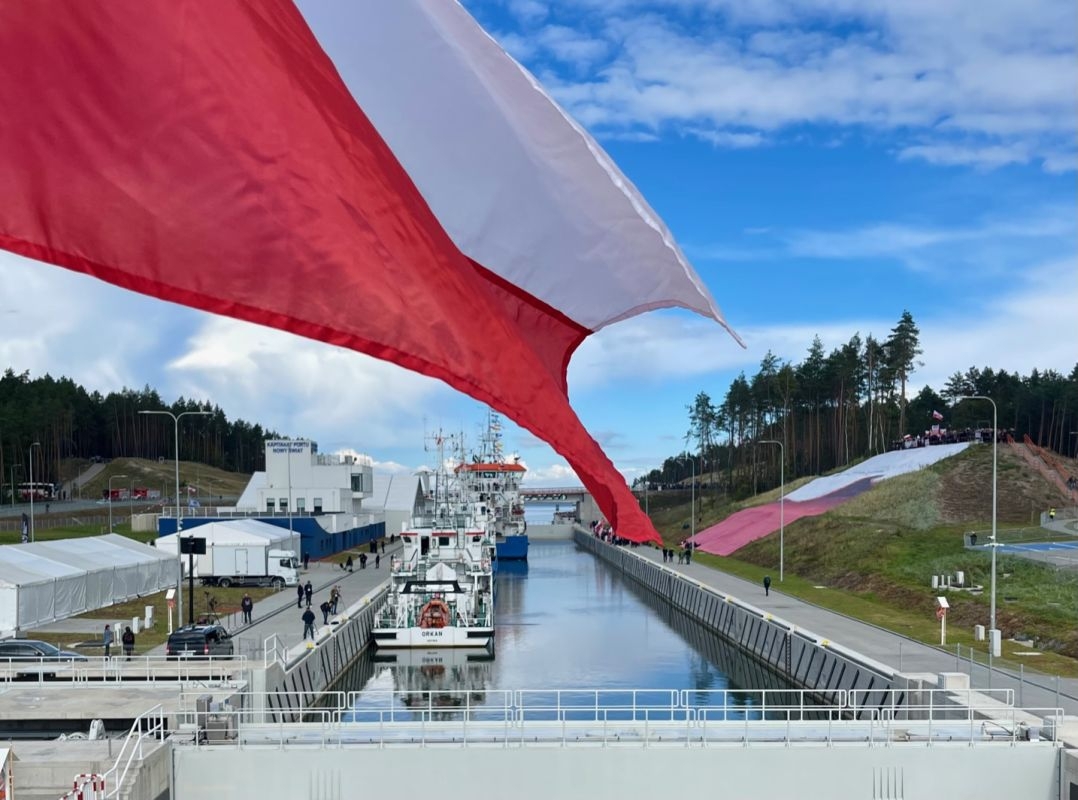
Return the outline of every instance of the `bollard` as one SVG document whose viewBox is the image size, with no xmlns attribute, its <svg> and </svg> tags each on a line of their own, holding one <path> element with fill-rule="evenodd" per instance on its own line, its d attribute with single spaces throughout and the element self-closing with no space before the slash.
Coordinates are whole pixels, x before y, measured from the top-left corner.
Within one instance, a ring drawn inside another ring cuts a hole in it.
<svg viewBox="0 0 1078 800">
<path fill-rule="evenodd" d="M 132 617 L 131 624 L 131 629 L 134 634 L 138 634 L 140 631 L 140 617 Z"/>
<path fill-rule="evenodd" d="M 146 605 L 144 611 L 145 611 L 144 622 L 144 627 L 148 629 L 152 628 L 154 623 L 154 606 L 150 605 Z"/>
</svg>

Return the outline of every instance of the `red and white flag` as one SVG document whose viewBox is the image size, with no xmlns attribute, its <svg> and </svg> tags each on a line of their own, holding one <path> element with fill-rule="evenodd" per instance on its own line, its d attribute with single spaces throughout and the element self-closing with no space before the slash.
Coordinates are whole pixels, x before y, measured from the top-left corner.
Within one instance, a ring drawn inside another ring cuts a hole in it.
<svg viewBox="0 0 1078 800">
<path fill-rule="evenodd" d="M 0 247 L 157 297 L 348 347 L 434 377 L 501 411 L 552 445 L 570 462 L 620 536 L 638 540 L 658 538 L 622 478 L 568 406 L 565 380 L 570 356 L 585 337 L 606 325 L 658 307 L 684 307 L 726 324 L 707 289 L 686 261 L 665 226 L 592 138 L 573 122 L 458 4 L 444 0 L 357 0 L 348 3 L 232 2 L 113 0 L 104 4 L 39 0 L 0 4 Z"/>
<path fill-rule="evenodd" d="M 943 416 L 940 412 L 933 410 L 932 413 L 932 418 L 935 420 L 943 420 Z"/>
</svg>

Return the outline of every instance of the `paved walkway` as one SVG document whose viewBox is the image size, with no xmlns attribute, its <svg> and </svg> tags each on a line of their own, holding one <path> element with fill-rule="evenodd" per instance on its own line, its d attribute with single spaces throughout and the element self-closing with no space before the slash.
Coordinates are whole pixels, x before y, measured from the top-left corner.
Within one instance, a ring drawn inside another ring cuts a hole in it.
<svg viewBox="0 0 1078 800">
<path fill-rule="evenodd" d="M 954 648 L 949 651 L 927 645 L 895 633 L 823 608 L 782 593 L 776 577 L 768 597 L 762 586 L 697 563 L 688 565 L 664 564 L 667 568 L 687 575 L 703 584 L 795 625 L 905 673 L 971 672 L 971 688 L 1014 689 L 1016 703 L 1029 708 L 1064 708 L 1067 714 L 1078 714 L 1078 679 L 1059 679 L 1059 693 L 1057 698 L 1055 677 L 1027 673 L 1020 683 L 1017 673 L 996 669 L 991 672 L 979 661 L 971 671 L 967 655 L 958 661 Z M 662 565 L 661 550 L 642 547 L 630 551 Z M 982 661 L 986 654 L 980 653 L 977 657 Z M 962 647 L 964 655 L 969 648 Z"/>
<path fill-rule="evenodd" d="M 252 624 L 232 628 L 236 654 L 259 659 L 263 657 L 265 640 L 275 634 L 287 649 L 302 643 L 303 624 L 300 618 L 305 607 L 297 608 L 297 595 L 295 587 L 289 587 L 255 603 Z M 316 627 L 321 628 L 322 616 L 317 606 L 328 597 L 333 585 L 340 585 L 342 595 L 338 610 L 342 611 L 358 599 L 390 578 L 389 557 L 401 550 L 400 542 L 387 546 L 379 568 L 374 568 L 374 555 L 370 554 L 366 569 L 360 569 L 358 558 L 354 556 L 354 571 L 350 573 L 341 570 L 340 562 L 346 558 L 346 554 L 339 554 L 326 561 L 312 561 L 308 570 L 301 570 L 300 578 L 301 584 L 311 581 L 314 588 L 312 607 L 316 615 Z M 151 650 L 149 654 L 164 654 L 164 644 Z"/>
</svg>

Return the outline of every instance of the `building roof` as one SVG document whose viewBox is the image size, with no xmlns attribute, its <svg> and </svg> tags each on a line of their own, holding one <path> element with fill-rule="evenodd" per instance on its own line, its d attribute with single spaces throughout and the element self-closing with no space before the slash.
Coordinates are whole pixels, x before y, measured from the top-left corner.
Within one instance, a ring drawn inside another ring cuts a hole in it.
<svg viewBox="0 0 1078 800">
<path fill-rule="evenodd" d="M 0 583 L 11 585 L 25 585 L 83 574 L 101 569 L 112 569 L 174 558 L 168 554 L 160 552 L 155 548 L 115 534 L 107 534 L 99 537 L 84 537 L 0 546 Z"/>
</svg>

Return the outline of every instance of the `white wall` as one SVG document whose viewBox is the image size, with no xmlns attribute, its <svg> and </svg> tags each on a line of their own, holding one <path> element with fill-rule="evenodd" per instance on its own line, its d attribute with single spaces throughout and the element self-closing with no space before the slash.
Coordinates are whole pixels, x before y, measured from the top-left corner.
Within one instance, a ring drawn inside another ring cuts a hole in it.
<svg viewBox="0 0 1078 800">
<path fill-rule="evenodd" d="M 305 514 L 314 511 L 316 497 L 320 498 L 322 511 L 326 513 L 359 513 L 364 497 L 369 497 L 373 488 L 373 470 L 370 464 L 337 456 L 313 453 L 312 442 L 306 440 L 267 440 L 265 447 L 266 468 L 264 485 L 257 490 L 257 511 L 266 512 L 268 500 L 272 499 L 276 512 L 281 510 L 281 501 L 291 499 L 291 511 L 298 511 L 301 499 Z M 352 491 L 352 475 L 361 476 L 362 491 Z"/>
<path fill-rule="evenodd" d="M 502 748 L 498 747 L 417 747 L 263 750 L 227 746 L 197 750 L 178 746 L 175 751 L 176 798 L 231 796 L 340 799 L 358 797 L 437 797 L 441 800 L 511 797 L 517 800 L 572 798 L 634 800 L 678 797 L 825 800 L 864 800 L 868 798 L 1020 798 L 1024 800 L 1058 800 L 1058 749 L 1045 744 L 956 746 L 895 745 L 890 747 L 842 746 L 784 747 L 780 745 L 721 748 L 598 746 Z"/>
</svg>

